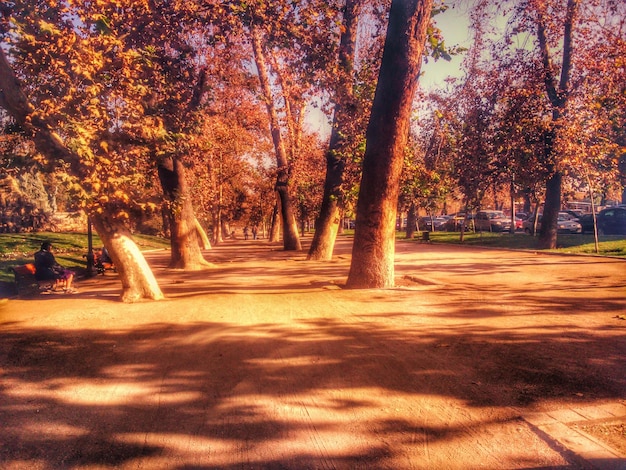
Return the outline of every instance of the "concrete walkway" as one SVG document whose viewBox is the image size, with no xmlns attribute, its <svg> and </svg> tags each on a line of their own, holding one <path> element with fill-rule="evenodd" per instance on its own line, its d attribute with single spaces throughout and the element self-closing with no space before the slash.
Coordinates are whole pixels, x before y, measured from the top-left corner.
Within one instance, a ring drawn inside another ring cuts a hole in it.
<svg viewBox="0 0 626 470">
<path fill-rule="evenodd" d="M 620 419 L 626 421 L 626 405 L 623 401 L 610 404 L 572 408 L 568 408 L 546 412 L 529 413 L 521 411 L 522 418 L 533 428 L 535 432 L 553 448 L 562 448 L 569 460 L 578 460 L 587 464 L 593 469 L 604 470 L 626 470 L 626 456 L 581 429 L 586 424 L 591 424 Z"/>
</svg>

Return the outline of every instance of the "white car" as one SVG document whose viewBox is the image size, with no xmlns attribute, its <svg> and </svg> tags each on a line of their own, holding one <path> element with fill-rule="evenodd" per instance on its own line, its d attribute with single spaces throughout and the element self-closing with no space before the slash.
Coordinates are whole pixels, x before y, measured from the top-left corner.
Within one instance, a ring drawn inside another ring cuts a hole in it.
<svg viewBox="0 0 626 470">
<path fill-rule="evenodd" d="M 565 212 L 559 212 L 557 222 L 557 229 L 558 233 L 566 233 L 577 234 L 582 233 L 582 225 L 574 218 L 569 214 Z M 531 234 L 534 220 L 532 215 L 523 223 L 524 231 L 527 233 Z M 537 223 L 537 231 L 539 232 L 541 228 L 542 215 L 539 215 Z"/>
</svg>

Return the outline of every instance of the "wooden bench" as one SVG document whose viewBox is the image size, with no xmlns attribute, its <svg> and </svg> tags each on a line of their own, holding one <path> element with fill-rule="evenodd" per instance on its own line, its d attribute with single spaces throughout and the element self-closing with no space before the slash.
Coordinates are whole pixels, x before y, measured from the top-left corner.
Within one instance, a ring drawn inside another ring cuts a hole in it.
<svg viewBox="0 0 626 470">
<path fill-rule="evenodd" d="M 35 277 L 35 265 L 31 263 L 27 264 L 21 265 L 11 268 L 14 274 L 17 292 L 20 297 L 29 297 L 39 295 L 40 292 L 53 288 L 54 280 L 37 280 Z"/>
</svg>

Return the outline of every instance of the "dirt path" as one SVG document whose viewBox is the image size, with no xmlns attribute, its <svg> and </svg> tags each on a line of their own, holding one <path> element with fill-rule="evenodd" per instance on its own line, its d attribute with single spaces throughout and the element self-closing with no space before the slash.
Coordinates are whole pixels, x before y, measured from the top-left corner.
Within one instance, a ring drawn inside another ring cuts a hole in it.
<svg viewBox="0 0 626 470">
<path fill-rule="evenodd" d="M 305 262 L 303 253 L 287 253 L 261 242 L 241 242 L 220 246 L 206 254 L 219 268 L 197 274 L 166 271 L 168 252 L 154 252 L 147 255 L 169 300 L 129 305 L 117 303 L 118 285 L 113 275 L 80 281 L 77 296 L 49 295 L 36 300 L 11 300 L 0 312 L 0 467 L 4 469 L 240 469 L 263 468 L 289 469 L 590 468 L 589 464 L 523 417 L 563 409 L 617 406 L 626 399 L 626 322 L 618 317 L 626 314 L 626 262 L 614 259 L 544 255 L 399 242 L 397 246 L 397 288 L 384 290 L 343 290 L 350 259 L 350 240 L 341 240 L 332 263 Z"/>
</svg>

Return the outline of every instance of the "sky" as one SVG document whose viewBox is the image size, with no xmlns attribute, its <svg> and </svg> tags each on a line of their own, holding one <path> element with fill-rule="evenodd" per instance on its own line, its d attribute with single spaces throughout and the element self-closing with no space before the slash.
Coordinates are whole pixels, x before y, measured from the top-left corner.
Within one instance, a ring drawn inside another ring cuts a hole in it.
<svg viewBox="0 0 626 470">
<path fill-rule="evenodd" d="M 472 38 L 470 34 L 467 7 L 461 9 L 452 7 L 446 11 L 436 16 L 435 19 L 437 25 L 442 31 L 445 43 L 447 47 L 460 46 L 469 47 Z M 445 86 L 445 79 L 450 76 L 455 77 L 461 77 L 461 64 L 464 58 L 464 54 L 453 56 L 451 61 L 439 60 L 435 62 L 432 58 L 422 63 L 422 75 L 420 78 L 420 87 L 430 90 Z"/>
</svg>

